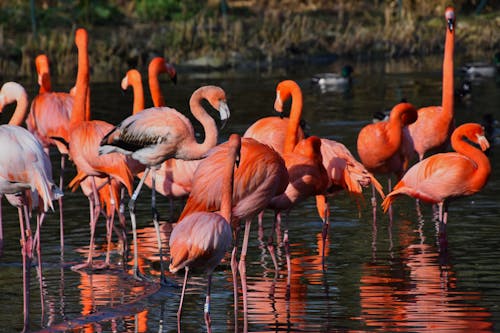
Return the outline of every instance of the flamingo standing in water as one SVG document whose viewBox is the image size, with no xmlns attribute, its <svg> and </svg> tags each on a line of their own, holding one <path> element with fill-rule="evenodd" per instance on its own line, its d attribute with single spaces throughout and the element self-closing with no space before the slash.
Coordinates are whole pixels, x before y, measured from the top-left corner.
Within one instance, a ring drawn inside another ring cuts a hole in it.
<svg viewBox="0 0 500 333">
<path fill-rule="evenodd" d="M 235 236 L 235 240 L 231 258 L 231 267 L 233 276 L 234 294 L 235 324 L 237 321 L 238 296 L 237 273 L 239 269 L 242 283 L 244 306 L 246 312 L 246 283 L 245 279 L 246 271 L 245 262 L 248 244 L 251 222 L 254 217 L 268 206 L 272 198 L 284 192 L 288 184 L 288 173 L 283 159 L 274 149 L 251 138 L 242 138 L 241 147 L 241 157 L 239 165 L 235 172 L 235 178 L 233 194 L 232 224 Z M 201 161 L 193 176 L 192 188 L 179 220 L 195 212 L 212 211 L 220 210 L 221 204 L 220 194 L 222 187 L 221 179 L 213 174 L 218 174 L 226 163 L 228 146 L 227 142 L 214 147 L 208 154 L 206 158 Z M 237 261 L 238 242 L 240 226 L 240 221 L 245 221 L 245 228 L 239 263 Z"/>
<path fill-rule="evenodd" d="M 8 125 L 0 125 L 0 145 L 3 149 L 0 158 L 0 197 L 5 195 L 10 203 L 18 208 L 20 228 L 23 263 L 23 277 L 24 331 L 29 331 L 29 302 L 30 270 L 34 247 L 38 248 L 38 265 L 41 267 L 40 238 L 40 227 L 44 218 L 44 213 L 53 208 L 52 200 L 56 200 L 63 194 L 54 184 L 52 177 L 52 171 L 50 161 L 38 140 L 27 130 L 19 126 L 24 121 L 28 105 L 26 101 L 22 110 L 17 107 Z M 2 110 L 5 102 L 9 100 L 7 92 L 16 92 L 22 96 L 26 95 L 23 87 L 16 83 L 11 82 L 5 84 L 0 93 L 0 113 Z M 37 199 L 41 200 L 39 206 L 40 212 L 37 216 L 37 231 L 33 240 L 30 224 L 30 213 L 32 205 L 36 204 Z M 2 218 L 0 213 L 0 231 L 2 227 Z M 0 237 L 0 249 L 2 245 L 2 237 Z"/>
<path fill-rule="evenodd" d="M 423 159 L 426 152 L 433 150 L 443 151 L 448 144 L 450 136 L 454 128 L 454 63 L 453 59 L 455 30 L 455 13 L 453 7 L 447 7 L 445 11 L 445 17 L 447 24 L 446 31 L 443 66 L 442 97 L 442 105 L 425 107 L 418 110 L 418 119 L 412 124 L 408 126 L 410 136 L 414 151 L 418 154 L 419 160 Z"/>
<path fill-rule="evenodd" d="M 178 321 L 178 329 L 180 332 L 180 323 L 182 307 L 189 269 L 194 268 L 204 268 L 207 273 L 207 290 L 206 301 L 204 309 L 207 331 L 211 333 L 210 316 L 210 302 L 211 276 L 214 269 L 220 262 L 231 245 L 232 241 L 232 231 L 231 227 L 234 168 L 238 163 L 241 145 L 241 138 L 236 134 L 232 134 L 226 144 L 224 168 L 220 170 L 221 186 L 219 194 L 220 198 L 220 213 L 206 212 L 197 212 L 185 216 L 174 228 L 171 234 L 169 242 L 171 257 L 170 271 L 174 273 L 185 267 L 185 274 L 179 308 L 177 313 Z"/>
<path fill-rule="evenodd" d="M 478 192 L 485 186 L 491 171 L 491 166 L 487 156 L 483 153 L 489 146 L 483 127 L 479 124 L 473 123 L 468 123 L 460 126 L 452 133 L 451 142 L 454 152 L 436 154 L 429 157 L 412 166 L 385 199 L 382 204 L 385 212 L 397 196 L 404 194 L 429 203 L 438 204 L 439 208 L 439 220 L 446 225 L 447 219 L 448 202 L 454 198 L 472 195 Z"/>
<path fill-rule="evenodd" d="M 291 80 L 286 80 L 279 83 L 276 89 L 276 98 L 274 106 L 275 110 L 281 113 L 283 112 L 283 105 L 287 99 L 292 98 L 290 118 L 272 117 L 263 118 L 257 121 L 247 129 L 244 136 L 253 138 L 271 146 L 282 155 L 286 149 L 289 153 L 298 142 L 304 138 L 304 134 L 300 126 L 303 102 L 301 90 L 297 83 Z M 346 189 L 350 194 L 359 195 L 364 187 L 372 183 L 380 190 L 380 186 L 375 178 L 358 162 L 344 145 L 338 142 L 321 137 L 321 152 L 323 165 L 329 175 L 328 190 L 327 194 L 331 195 L 335 190 Z M 316 198 L 318 212 L 323 221 L 323 236 L 326 240 L 329 221 L 329 210 L 325 194 L 320 194 Z"/>
<path fill-rule="evenodd" d="M 68 93 L 62 92 L 53 92 L 51 84 L 49 60 L 45 54 L 41 54 L 36 57 L 35 61 L 40 89 L 38 95 L 34 97 L 26 122 L 27 128 L 42 144 L 47 155 L 51 146 L 56 146 L 60 156 L 60 168 L 59 187 L 63 191 L 64 183 L 64 175 L 66 160 L 68 153 L 67 147 L 58 140 L 53 139 L 53 137 L 58 137 L 69 141 L 69 123 L 75 97 Z M 63 255 L 64 249 L 63 201 L 62 203 L 62 196 L 59 200 L 60 228 L 60 240 L 61 252 Z"/>
<path fill-rule="evenodd" d="M 391 189 L 391 181 L 390 174 L 395 174 L 398 180 L 400 179 L 408 167 L 412 155 L 410 142 L 406 126 L 416 121 L 417 117 L 417 112 L 415 107 L 409 103 L 399 103 L 392 109 L 388 120 L 369 124 L 362 128 L 358 134 L 357 143 L 358 154 L 364 166 L 371 172 L 381 174 L 389 174 L 388 182 L 389 192 Z M 372 199 L 374 218 L 376 213 L 376 207 L 375 190 L 373 190 Z"/>
<path fill-rule="evenodd" d="M 156 208 L 155 172 L 163 161 L 173 157 L 183 159 L 200 159 L 212 147 L 216 145 L 218 131 L 215 121 L 206 111 L 200 103 L 205 98 L 213 107 L 219 111 L 222 120 L 226 121 L 230 115 L 226 100 L 225 93 L 220 87 L 212 86 L 205 86 L 196 90 L 192 95 L 190 101 L 191 111 L 204 127 L 206 137 L 202 143 L 197 143 L 192 125 L 186 117 L 174 109 L 166 107 L 155 107 L 144 110 L 123 120 L 120 124 L 108 132 L 101 142 L 100 154 L 106 154 L 114 152 L 120 152 L 146 165 L 146 170 L 143 175 L 129 202 L 129 207 L 134 235 L 134 276 L 138 278 L 138 273 L 135 206 L 135 202 L 149 172 L 152 171 L 152 200 L 153 220 L 157 233 L 162 275 L 164 279 L 158 216 Z"/>
<path fill-rule="evenodd" d="M 92 190 L 89 199 L 91 208 L 90 225 L 91 232 L 88 259 L 86 263 L 75 265 L 73 269 L 101 267 L 93 264 L 94 231 L 100 212 L 100 198 L 95 178 L 100 178 L 104 185 L 109 184 L 110 205 L 116 205 L 117 197 L 113 198 L 112 193 L 120 192 L 112 188 L 112 183 L 116 181 L 126 188 L 130 194 L 132 193 L 133 177 L 128 167 L 126 159 L 123 155 L 115 154 L 101 157 L 98 152 L 99 144 L 104 136 L 114 127 L 110 124 L 99 120 L 86 121 L 86 116 L 89 99 L 89 70 L 88 47 L 88 35 L 85 29 L 79 28 L 75 33 L 75 41 L 78 51 L 78 67 L 74 105 L 70 120 L 69 155 L 77 168 L 78 174 L 70 185 L 77 185 L 88 179 Z M 108 266 L 108 261 L 104 264 Z"/>
</svg>

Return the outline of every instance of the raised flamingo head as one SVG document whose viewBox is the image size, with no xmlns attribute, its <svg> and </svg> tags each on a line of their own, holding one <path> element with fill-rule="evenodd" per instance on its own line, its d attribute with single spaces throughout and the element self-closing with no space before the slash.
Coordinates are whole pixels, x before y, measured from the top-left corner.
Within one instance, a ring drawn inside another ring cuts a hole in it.
<svg viewBox="0 0 500 333">
<path fill-rule="evenodd" d="M 41 54 L 36 57 L 35 62 L 38 78 L 38 83 L 41 88 L 45 91 L 51 91 L 50 71 L 49 70 L 50 66 L 49 65 L 49 61 L 48 57 L 44 54 Z"/>
<path fill-rule="evenodd" d="M 88 34 L 85 28 L 80 28 L 76 30 L 75 35 L 75 43 L 78 48 L 82 47 L 86 47 L 88 44 Z"/>
<path fill-rule="evenodd" d="M 456 128 L 452 135 L 452 143 L 458 140 L 463 140 L 471 142 L 478 145 L 481 149 L 483 151 L 487 150 L 490 146 L 488 141 L 485 136 L 484 127 L 477 123 L 467 123 L 463 124 Z"/>
<path fill-rule="evenodd" d="M 274 105 L 275 110 L 280 113 L 283 112 L 283 105 L 292 95 L 292 93 L 296 92 L 300 92 L 300 88 L 296 82 L 292 80 L 284 80 L 279 83 L 276 89 L 276 97 Z"/>
<path fill-rule="evenodd" d="M 447 26 L 450 32 L 453 32 L 455 23 L 455 12 L 453 7 L 447 7 L 445 11 L 445 17 L 447 21 Z"/>
<path fill-rule="evenodd" d="M 159 76 L 157 75 L 160 73 L 167 73 L 170 78 L 176 85 L 177 81 L 177 76 L 176 71 L 173 65 L 172 65 L 168 62 L 162 57 L 154 57 L 150 62 L 148 68 L 148 73 L 149 77 Z"/>
<path fill-rule="evenodd" d="M 129 86 L 134 84 L 134 82 L 141 82 L 142 79 L 139 71 L 135 69 L 130 69 L 122 80 L 121 82 L 121 86 L 122 90 L 126 90 Z"/>
</svg>

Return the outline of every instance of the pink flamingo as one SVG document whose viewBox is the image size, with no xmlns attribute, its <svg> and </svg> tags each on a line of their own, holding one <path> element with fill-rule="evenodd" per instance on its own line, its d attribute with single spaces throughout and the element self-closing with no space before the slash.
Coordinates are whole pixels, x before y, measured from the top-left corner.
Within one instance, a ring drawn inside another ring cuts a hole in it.
<svg viewBox="0 0 500 333">
<path fill-rule="evenodd" d="M 189 268 L 204 268 L 207 273 L 207 292 L 204 310 L 207 331 L 211 333 L 210 316 L 210 301 L 211 275 L 214 269 L 220 262 L 231 245 L 232 241 L 232 231 L 231 227 L 234 168 L 238 163 L 241 145 L 241 138 L 236 134 L 232 134 L 226 144 L 226 151 L 225 164 L 221 172 L 220 204 L 220 213 L 206 212 L 198 212 L 185 216 L 174 228 L 171 234 L 169 242 L 171 257 L 170 271 L 174 273 L 185 267 L 185 274 L 179 307 L 177 314 L 178 320 L 178 329 L 180 332 L 180 323 L 182 307 L 188 275 Z"/>
<path fill-rule="evenodd" d="M 99 144 L 104 136 L 114 127 L 110 124 L 100 120 L 85 121 L 87 106 L 89 100 L 89 87 L 88 35 L 86 30 L 79 28 L 75 34 L 75 43 L 78 49 L 78 68 L 76 86 L 76 94 L 74 98 L 74 105 L 70 120 L 69 155 L 77 168 L 78 174 L 71 184 L 77 184 L 88 177 L 93 194 L 89 198 L 91 210 L 90 226 L 91 232 L 88 258 L 87 262 L 73 267 L 74 270 L 86 267 L 102 267 L 93 264 L 93 253 L 95 228 L 100 212 L 100 198 L 95 178 L 106 179 L 101 181 L 110 185 L 113 179 L 123 185 L 131 195 L 133 177 L 128 167 L 125 157 L 119 154 L 114 154 L 106 156 L 100 156 L 98 152 Z M 115 190 L 110 187 L 110 201 Z"/>
<path fill-rule="evenodd" d="M 413 148 L 418 155 L 421 161 L 424 157 L 425 153 L 431 150 L 443 151 L 448 144 L 450 136 L 454 128 L 454 66 L 453 55 L 454 51 L 455 21 L 455 13 L 453 7 L 447 7 L 445 11 L 445 18 L 447 23 L 446 30 L 443 67 L 442 105 L 425 107 L 418 110 L 418 119 L 412 124 L 407 127 L 413 143 Z"/>
<path fill-rule="evenodd" d="M 389 192 L 391 189 L 391 181 L 390 174 L 395 174 L 399 180 L 408 168 L 412 153 L 410 143 L 406 126 L 416 121 L 417 117 L 417 112 L 414 106 L 409 103 L 398 103 L 391 111 L 388 120 L 369 124 L 362 128 L 358 134 L 357 143 L 358 154 L 362 163 L 370 172 L 382 174 L 389 174 L 388 183 Z M 373 190 L 372 197 L 373 214 L 375 220 L 376 212 L 376 205 L 375 190 Z"/>
<path fill-rule="evenodd" d="M 397 197 L 404 194 L 429 203 L 438 204 L 439 208 L 439 220 L 446 225 L 447 220 L 448 202 L 454 198 L 472 195 L 478 192 L 485 186 L 491 171 L 491 166 L 487 156 L 483 153 L 489 146 L 482 126 L 475 123 L 467 123 L 456 128 L 451 137 L 451 142 L 454 152 L 436 154 L 429 157 L 412 166 L 385 199 L 382 204 L 385 212 Z M 480 149 L 468 142 L 479 145 Z"/>
<path fill-rule="evenodd" d="M 207 151 L 217 143 L 217 127 L 213 118 L 209 116 L 201 104 L 201 100 L 205 99 L 219 111 L 222 120 L 226 121 L 230 114 L 226 101 L 225 93 L 220 87 L 212 86 L 205 86 L 196 90 L 192 95 L 190 101 L 191 111 L 197 120 L 203 125 L 205 132 L 205 140 L 199 144 L 195 139 L 193 126 L 186 117 L 174 109 L 166 107 L 155 107 L 144 110 L 123 120 L 120 124 L 108 132 L 101 142 L 100 154 L 106 154 L 114 152 L 119 152 L 138 161 L 146 166 L 146 170 L 143 175 L 129 202 L 129 207 L 134 235 L 134 276 L 137 277 L 137 262 L 135 202 L 147 176 L 150 171 L 152 180 L 152 199 L 153 221 L 157 230 L 158 244 L 160 251 L 160 261 L 162 262 L 161 242 L 159 229 L 158 214 L 156 208 L 155 174 L 161 163 L 170 158 L 191 159 L 201 159 Z"/>
<path fill-rule="evenodd" d="M 23 122 L 25 118 L 16 118 L 21 114 L 17 112 L 11 120 L 12 124 L 0 126 L 0 146 L 4 147 L 0 159 L 0 197 L 5 195 L 10 203 L 18 208 L 23 262 L 23 277 L 24 331 L 29 331 L 29 307 L 30 271 L 33 249 L 37 247 L 39 267 L 41 267 L 40 236 L 39 230 L 44 218 L 44 213 L 50 209 L 53 209 L 52 200 L 56 200 L 63 194 L 54 184 L 52 178 L 52 171 L 50 161 L 37 139 L 27 130 L 14 124 Z M 39 212 L 37 216 L 37 229 L 34 239 L 30 227 L 30 209 L 35 205 L 38 198 L 40 199 Z M 0 112 L 3 107 L 3 97 L 0 97 Z M 0 213 L 0 230 L 2 222 Z M 0 246 L 3 241 L 0 236 Z M 15 89 L 19 88 L 14 84 Z M 26 107 L 25 115 L 27 111 L 27 103 Z M 40 275 L 40 284 L 42 278 Z"/>
<path fill-rule="evenodd" d="M 53 92 L 51 86 L 50 69 L 48 57 L 44 54 L 41 54 L 36 57 L 35 62 L 38 75 L 39 93 L 32 101 L 30 111 L 26 120 L 26 124 L 28 129 L 42 144 L 47 155 L 50 147 L 55 146 L 60 154 L 60 169 L 59 186 L 62 191 L 64 184 L 64 175 L 66 160 L 68 153 L 67 146 L 52 137 L 57 137 L 62 138 L 67 141 L 69 140 L 69 123 L 74 101 L 74 97 L 68 93 L 62 92 Z M 60 228 L 60 239 L 61 253 L 64 254 L 64 241 L 63 206 L 62 197 L 59 200 Z"/>
<path fill-rule="evenodd" d="M 166 106 L 165 100 L 162 94 L 158 77 L 160 73 L 167 73 L 169 77 L 175 85 L 177 82 L 177 74 L 174 66 L 169 63 L 162 57 L 154 57 L 150 62 L 148 68 L 148 82 L 151 96 L 153 101 L 153 105 L 156 107 Z"/>
<path fill-rule="evenodd" d="M 246 271 L 245 263 L 251 222 L 254 217 L 268 206 L 271 199 L 285 190 L 288 184 L 288 174 L 284 161 L 274 149 L 251 138 L 242 138 L 241 147 L 241 157 L 239 165 L 235 172 L 235 179 L 233 193 L 232 225 L 235 233 L 235 240 L 231 258 L 231 265 L 233 277 L 234 295 L 235 323 L 237 323 L 238 294 L 237 273 L 239 269 L 242 283 L 244 306 L 246 312 L 246 283 L 245 279 Z M 213 177 L 226 164 L 228 144 L 224 143 L 212 149 L 206 158 L 201 161 L 194 174 L 192 188 L 183 211 L 179 220 L 195 212 L 212 211 L 220 210 L 221 204 L 220 194 L 222 186 L 220 177 Z M 245 227 L 239 265 L 237 261 L 238 240 L 240 226 L 240 221 L 245 221 Z"/>
</svg>

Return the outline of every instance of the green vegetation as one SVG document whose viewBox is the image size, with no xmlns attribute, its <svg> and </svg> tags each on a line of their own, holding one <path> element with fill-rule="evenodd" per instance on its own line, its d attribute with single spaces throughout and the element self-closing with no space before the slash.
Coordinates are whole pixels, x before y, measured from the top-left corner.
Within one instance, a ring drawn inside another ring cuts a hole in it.
<svg viewBox="0 0 500 333">
<path fill-rule="evenodd" d="M 10 76 L 31 75 L 34 69 L 34 57 L 41 52 L 47 53 L 51 61 L 54 75 L 73 78 L 76 62 L 73 35 L 76 27 L 86 27 L 90 34 L 90 54 L 94 77 L 102 80 L 121 75 L 131 67 L 143 68 L 153 55 L 165 56 L 178 65 L 187 63 L 214 66 L 238 66 L 258 63 L 265 66 L 292 61 L 306 61 L 319 56 L 355 56 L 359 58 L 418 56 L 442 52 L 444 31 L 443 13 L 448 1 L 434 0 L 415 1 L 401 0 L 372 1 L 364 0 L 311 0 L 307 1 L 289 0 L 133 0 L 84 0 L 76 1 L 54 0 L 29 1 L 23 0 L 0 0 L 0 75 Z M 473 57 L 479 53 L 491 54 L 500 48 L 500 3 L 495 1 L 464 0 L 454 2 L 457 13 L 457 52 Z M 32 17 L 36 24 L 33 32 Z"/>
</svg>

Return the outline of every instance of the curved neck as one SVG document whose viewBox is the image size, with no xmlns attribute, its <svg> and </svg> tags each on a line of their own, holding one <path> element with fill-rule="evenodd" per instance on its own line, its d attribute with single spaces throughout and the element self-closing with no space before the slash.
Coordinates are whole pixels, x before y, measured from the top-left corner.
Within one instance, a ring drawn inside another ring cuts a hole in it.
<svg viewBox="0 0 500 333">
<path fill-rule="evenodd" d="M 76 83 L 75 87 L 76 91 L 74 99 L 74 103 L 70 121 L 70 128 L 77 125 L 89 118 L 89 111 L 87 108 L 88 102 L 90 95 L 88 90 L 89 78 L 88 42 L 86 37 L 86 31 L 79 29 L 76 36 L 76 43 L 78 50 L 78 67 Z M 83 33 L 85 36 L 82 36 Z M 78 40 L 80 36 L 80 40 Z"/>
<path fill-rule="evenodd" d="M 153 106 L 158 107 L 165 106 L 166 104 L 164 98 L 162 94 L 158 76 L 161 72 L 166 72 L 166 69 L 158 64 L 160 58 L 155 58 L 150 64 L 148 68 L 148 81 L 151 97 L 153 101 Z"/>
<path fill-rule="evenodd" d="M 463 138 L 459 135 L 452 137 L 452 147 L 456 152 L 461 154 L 467 157 L 476 163 L 477 168 L 472 177 L 468 179 L 468 183 L 474 188 L 478 190 L 482 188 L 487 180 L 490 174 L 491 170 L 491 165 L 489 160 L 487 156 L 479 149 L 465 141 L 464 142 Z"/>
<path fill-rule="evenodd" d="M 190 99 L 189 103 L 191 112 L 196 119 L 202 124 L 205 134 L 204 141 L 200 144 L 196 143 L 190 147 L 190 151 L 189 154 L 193 156 L 200 156 L 206 153 L 210 148 L 214 147 L 217 143 L 218 130 L 216 124 L 215 120 L 208 114 L 201 104 L 202 100 L 208 97 L 207 93 L 209 90 L 205 88 L 200 88 L 194 92 Z"/>
<path fill-rule="evenodd" d="M 446 31 L 445 44 L 443 66 L 443 74 L 442 83 L 443 87 L 442 92 L 442 101 L 443 113 L 447 115 L 449 118 L 453 118 L 454 108 L 454 44 L 455 28 L 450 30 L 447 26 Z"/>
<path fill-rule="evenodd" d="M 292 152 L 297 143 L 297 135 L 298 129 L 300 125 L 300 121 L 302 114 L 303 104 L 303 100 L 302 93 L 300 87 L 296 84 L 287 86 L 289 87 L 290 95 L 292 99 L 292 103 L 290 113 L 290 118 L 285 139 L 284 148 L 284 153 Z"/>
<path fill-rule="evenodd" d="M 25 120 L 27 116 L 28 110 L 28 97 L 26 91 L 21 85 L 17 84 L 12 87 L 11 93 L 11 97 L 13 98 L 12 102 L 16 100 L 16 107 L 14 112 L 8 124 L 11 125 L 21 126 Z"/>
<path fill-rule="evenodd" d="M 133 115 L 145 109 L 144 93 L 142 81 L 142 78 L 138 70 L 133 69 L 128 71 L 126 78 L 126 86 L 132 86 L 133 92 Z"/>
<path fill-rule="evenodd" d="M 385 134 L 387 138 L 388 143 L 387 147 L 389 147 L 392 149 L 386 149 L 385 151 L 388 156 L 392 156 L 400 147 L 402 142 L 403 131 L 404 123 L 402 118 L 405 111 L 400 109 L 393 109 L 390 114 L 389 120 L 385 124 L 386 128 L 385 129 Z"/>
</svg>

